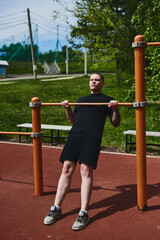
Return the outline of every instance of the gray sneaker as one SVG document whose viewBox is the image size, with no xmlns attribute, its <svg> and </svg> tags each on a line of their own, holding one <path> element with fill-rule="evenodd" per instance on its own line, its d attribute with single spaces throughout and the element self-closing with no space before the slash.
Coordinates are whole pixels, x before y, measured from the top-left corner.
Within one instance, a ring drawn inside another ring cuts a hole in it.
<svg viewBox="0 0 160 240">
<path fill-rule="evenodd" d="M 84 229 L 89 221 L 89 217 L 88 214 L 83 211 L 80 211 L 78 217 L 72 227 L 72 229 L 76 231 Z"/>
<path fill-rule="evenodd" d="M 54 223 L 60 216 L 61 218 L 62 213 L 60 208 L 59 210 L 56 206 L 51 206 L 50 212 L 49 212 L 48 216 L 45 217 L 44 222 L 45 225 L 49 225 Z"/>
</svg>

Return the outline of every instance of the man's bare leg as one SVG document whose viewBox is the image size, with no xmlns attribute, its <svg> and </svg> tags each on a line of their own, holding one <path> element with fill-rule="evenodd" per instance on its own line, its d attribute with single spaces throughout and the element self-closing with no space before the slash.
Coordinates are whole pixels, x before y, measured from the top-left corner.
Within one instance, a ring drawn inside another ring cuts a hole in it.
<svg viewBox="0 0 160 240">
<path fill-rule="evenodd" d="M 49 214 L 45 217 L 44 222 L 45 225 L 49 225 L 54 223 L 59 217 L 61 217 L 62 212 L 61 209 L 61 205 L 64 198 L 68 190 L 69 190 L 72 176 L 75 169 L 75 163 L 68 161 L 64 161 L 64 165 L 63 166 L 61 175 L 58 183 L 57 192 L 56 194 L 54 206 L 51 206 L 51 208 Z"/>
<path fill-rule="evenodd" d="M 74 162 L 68 161 L 64 161 L 64 164 L 62 170 L 61 176 L 60 176 L 57 188 L 57 191 L 54 204 L 56 206 L 61 206 L 62 203 L 64 199 L 66 194 L 70 187 L 71 181 L 72 176 L 75 169 L 75 165 L 76 166 Z"/>
<path fill-rule="evenodd" d="M 72 227 L 73 231 L 74 229 L 75 231 L 84 229 L 88 223 L 89 219 L 88 212 L 88 208 L 91 196 L 93 183 L 93 167 L 89 166 L 85 164 L 81 164 L 81 170 L 80 168 L 81 174 L 81 180 L 82 178 L 81 187 L 81 209 L 78 215 L 78 217 L 74 223 Z"/>
<path fill-rule="evenodd" d="M 89 203 L 91 196 L 93 184 L 93 167 L 91 166 L 89 166 L 85 164 L 81 164 L 81 177 L 82 181 L 81 186 L 81 210 L 83 210 L 87 211 L 88 209 Z"/>
</svg>

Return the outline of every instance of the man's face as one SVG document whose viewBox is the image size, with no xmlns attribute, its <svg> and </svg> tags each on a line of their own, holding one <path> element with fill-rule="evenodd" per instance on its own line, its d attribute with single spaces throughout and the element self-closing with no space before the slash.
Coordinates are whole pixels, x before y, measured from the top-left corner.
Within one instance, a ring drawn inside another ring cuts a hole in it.
<svg viewBox="0 0 160 240">
<path fill-rule="evenodd" d="M 98 74 L 92 74 L 90 78 L 89 84 L 91 91 L 91 93 L 101 93 L 101 90 L 104 85 L 104 82 Z"/>
</svg>

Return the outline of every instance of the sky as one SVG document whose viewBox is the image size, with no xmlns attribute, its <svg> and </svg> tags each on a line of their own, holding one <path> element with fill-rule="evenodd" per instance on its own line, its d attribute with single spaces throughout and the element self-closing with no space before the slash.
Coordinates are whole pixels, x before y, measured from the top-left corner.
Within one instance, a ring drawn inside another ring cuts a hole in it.
<svg viewBox="0 0 160 240">
<path fill-rule="evenodd" d="M 32 24 L 33 39 L 36 44 L 38 44 L 40 52 L 47 52 L 50 50 L 56 50 L 57 34 L 57 25 L 59 25 L 58 29 L 59 41 L 59 49 L 66 44 L 66 37 L 70 32 L 70 24 L 76 25 L 76 18 L 72 14 L 68 12 L 60 5 L 56 1 L 52 0 L 0 0 L 0 49 L 4 44 L 9 45 L 12 43 L 20 42 L 24 42 L 29 43 L 29 32 L 27 16 L 27 8 L 30 8 L 30 13 Z M 54 10 L 60 11 L 60 18 L 53 20 L 53 14 Z M 68 6 L 71 10 L 74 6 L 72 0 L 65 0 L 65 2 L 68 2 Z M 67 17 L 68 25 L 66 22 L 66 15 Z"/>
</svg>

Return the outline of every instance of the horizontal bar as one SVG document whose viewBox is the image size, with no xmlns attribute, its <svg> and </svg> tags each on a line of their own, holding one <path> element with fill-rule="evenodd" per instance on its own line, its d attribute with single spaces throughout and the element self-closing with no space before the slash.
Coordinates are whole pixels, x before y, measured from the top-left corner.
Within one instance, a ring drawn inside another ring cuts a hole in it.
<svg viewBox="0 0 160 240">
<path fill-rule="evenodd" d="M 32 133 L 20 132 L 2 132 L 1 130 L 0 134 L 11 135 L 26 135 L 30 136 L 31 134 Z"/>
<path fill-rule="evenodd" d="M 92 105 L 96 106 L 101 105 L 109 105 L 109 103 L 68 103 L 69 106 L 77 106 L 75 105 L 79 106 L 83 106 Z M 61 103 L 41 103 L 41 106 L 62 106 Z M 133 106 L 133 103 L 118 103 L 118 106 Z"/>
<path fill-rule="evenodd" d="M 152 43 L 147 43 L 147 46 L 160 46 L 160 42 L 154 42 Z"/>
</svg>

